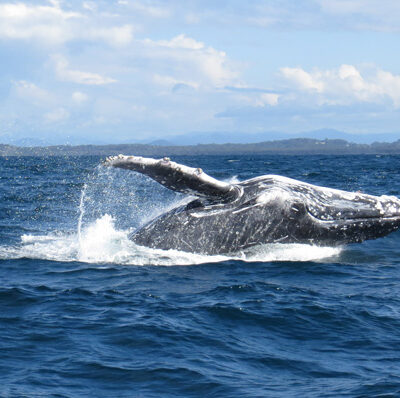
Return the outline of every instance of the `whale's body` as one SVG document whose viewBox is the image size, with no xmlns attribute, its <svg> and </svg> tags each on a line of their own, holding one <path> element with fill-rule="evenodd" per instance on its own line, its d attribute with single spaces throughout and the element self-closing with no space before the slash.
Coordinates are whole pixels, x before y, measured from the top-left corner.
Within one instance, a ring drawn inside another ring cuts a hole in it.
<svg viewBox="0 0 400 398">
<path fill-rule="evenodd" d="M 400 200 L 392 196 L 375 196 L 320 187 L 281 176 L 267 175 L 251 179 L 235 184 L 230 184 L 216 180 L 201 171 L 171 162 L 167 157 L 161 160 L 122 155 L 106 159 L 106 164 L 112 166 L 136 171 L 148 175 L 169 189 L 194 195 L 198 198 L 185 205 L 172 210 L 155 219 L 131 235 L 131 239 L 136 243 L 143 246 L 167 250 L 172 249 L 205 254 L 220 254 L 237 252 L 259 244 L 272 243 L 301 243 L 321 245 L 339 245 L 373 239 L 387 235 L 400 227 Z"/>
</svg>

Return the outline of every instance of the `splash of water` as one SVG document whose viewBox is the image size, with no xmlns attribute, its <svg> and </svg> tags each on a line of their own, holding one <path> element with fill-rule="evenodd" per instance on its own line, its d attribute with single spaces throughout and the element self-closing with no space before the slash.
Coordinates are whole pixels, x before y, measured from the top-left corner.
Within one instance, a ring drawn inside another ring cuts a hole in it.
<svg viewBox="0 0 400 398">
<path fill-rule="evenodd" d="M 79 212 L 77 228 L 78 240 L 80 244 L 81 242 L 81 233 L 83 217 L 85 212 L 84 203 L 85 198 L 85 194 L 87 186 L 88 185 L 84 184 L 81 192 L 79 206 Z"/>
</svg>

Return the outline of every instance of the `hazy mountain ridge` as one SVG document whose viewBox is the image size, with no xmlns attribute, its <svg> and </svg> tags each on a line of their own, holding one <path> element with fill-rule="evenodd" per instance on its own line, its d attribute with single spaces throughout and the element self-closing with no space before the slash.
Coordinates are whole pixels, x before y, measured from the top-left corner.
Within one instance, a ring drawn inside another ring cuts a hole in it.
<svg viewBox="0 0 400 398">
<path fill-rule="evenodd" d="M 224 155 L 247 154 L 286 154 L 291 155 L 334 154 L 400 154 L 400 140 L 391 143 L 377 142 L 370 144 L 358 144 L 339 139 L 329 139 L 321 140 L 306 138 L 297 138 L 292 139 L 243 144 L 230 143 L 222 144 L 172 145 L 168 146 L 162 145 L 132 144 L 94 145 L 79 145 L 75 146 L 65 145 L 38 147 L 22 147 L 0 144 L 0 156 L 80 156 L 87 155 L 106 156 L 120 154 L 150 156 L 154 157 L 180 155 Z"/>
<path fill-rule="evenodd" d="M 40 138 L 16 136 L 12 134 L 4 134 L 0 135 L 0 144 L 22 147 L 51 146 L 56 146 L 63 145 L 70 146 L 93 145 L 107 145 L 112 140 L 115 145 L 126 144 L 141 144 L 155 146 L 179 146 L 215 144 L 247 144 L 305 138 L 319 140 L 345 140 L 349 142 L 361 144 L 371 144 L 376 141 L 383 142 L 390 142 L 395 141 L 400 138 L 400 133 L 355 134 L 329 128 L 316 129 L 318 130 L 295 132 L 297 133 L 285 133 L 273 130 L 260 132 L 229 132 L 231 131 L 207 132 L 195 131 L 184 134 L 165 135 L 161 136 L 153 135 L 145 139 L 140 139 L 133 136 L 127 136 L 119 139 L 115 137 L 109 138 L 92 135 L 88 136 L 83 136 L 55 134 Z"/>
<path fill-rule="evenodd" d="M 228 143 L 243 144 L 247 144 L 274 141 L 280 141 L 294 139 L 300 139 L 305 138 L 319 140 L 334 140 L 338 139 L 361 144 L 370 144 L 377 141 L 382 142 L 391 142 L 396 140 L 400 137 L 400 133 L 358 134 L 348 133 L 334 129 L 325 128 L 316 130 L 293 133 L 283 133 L 279 131 L 269 131 L 256 133 L 230 132 L 194 132 L 190 134 L 168 136 L 164 138 L 156 138 L 146 141 L 136 142 L 139 143 L 154 145 L 166 145 L 173 146 L 207 144 L 224 144 Z"/>
</svg>

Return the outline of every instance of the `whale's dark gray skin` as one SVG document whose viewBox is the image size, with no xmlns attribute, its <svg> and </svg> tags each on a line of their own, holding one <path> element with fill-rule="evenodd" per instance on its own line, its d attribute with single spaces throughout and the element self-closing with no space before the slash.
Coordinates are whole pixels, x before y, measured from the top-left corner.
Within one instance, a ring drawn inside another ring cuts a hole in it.
<svg viewBox="0 0 400 398">
<path fill-rule="evenodd" d="M 160 160 L 131 156 L 119 156 L 107 158 L 105 165 L 132 170 L 147 175 L 166 187 L 173 190 L 198 197 L 186 205 L 176 208 L 160 216 L 132 234 L 131 239 L 139 245 L 166 250 L 173 249 L 202 254 L 220 254 L 237 252 L 258 244 L 273 243 L 301 243 L 334 246 L 382 237 L 400 228 L 400 200 L 392 196 L 374 196 L 361 193 L 352 193 L 334 189 L 320 187 L 288 178 L 274 175 L 267 175 L 232 184 L 216 180 L 198 169 L 192 168 L 170 161 L 168 157 Z"/>
</svg>

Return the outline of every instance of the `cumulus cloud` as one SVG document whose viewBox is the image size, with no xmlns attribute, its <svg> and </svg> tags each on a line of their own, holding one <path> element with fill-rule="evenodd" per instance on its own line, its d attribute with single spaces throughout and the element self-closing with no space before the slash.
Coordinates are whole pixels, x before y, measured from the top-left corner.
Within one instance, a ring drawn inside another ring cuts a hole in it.
<svg viewBox="0 0 400 398">
<path fill-rule="evenodd" d="M 76 12 L 67 12 L 62 10 L 57 4 L 49 5 L 35 5 L 33 6 L 22 3 L 7 3 L 0 5 L 0 37 L 4 38 L 19 39 L 29 39 L 34 38 L 47 41 L 56 42 L 67 40 L 71 38 L 72 33 L 69 29 L 69 21 L 82 18 L 83 16 Z"/>
<path fill-rule="evenodd" d="M 133 37 L 133 25 L 111 26 L 104 26 L 94 18 L 89 18 L 85 13 L 73 11 L 64 10 L 57 1 L 53 1 L 49 4 L 43 5 L 31 5 L 20 2 L 0 4 L 0 39 L 20 39 L 27 40 L 31 39 L 50 44 L 61 44 L 73 40 L 101 40 L 115 46 L 125 45 L 131 41 Z M 93 2 L 86 2 L 84 5 L 84 10 L 94 11 Z"/>
<path fill-rule="evenodd" d="M 239 74 L 229 59 L 224 51 L 220 51 L 199 41 L 182 34 L 168 40 L 154 41 L 150 39 L 143 40 L 143 44 L 152 51 L 146 54 L 150 57 L 162 58 L 175 66 L 175 73 L 180 76 L 175 79 L 180 80 L 183 75 L 183 80 L 196 81 L 190 85 L 220 87 L 236 83 Z"/>
<path fill-rule="evenodd" d="M 400 108 L 400 75 L 395 75 L 389 72 L 376 68 L 369 70 L 364 73 L 352 65 L 343 64 L 338 69 L 326 70 L 315 69 L 309 72 L 306 71 L 301 68 L 281 68 L 280 73 L 289 88 L 312 95 L 322 104 L 329 104 L 344 105 L 359 102 L 381 103 L 390 100 L 395 108 Z"/>
<path fill-rule="evenodd" d="M 195 40 L 183 34 L 181 34 L 169 40 L 165 40 L 153 41 L 149 39 L 144 41 L 150 44 L 154 44 L 159 46 L 173 48 L 177 48 L 193 50 L 200 50 L 205 47 L 204 43 Z"/>
<path fill-rule="evenodd" d="M 62 55 L 58 55 L 53 57 L 55 64 L 55 68 L 57 77 L 61 80 L 74 83 L 86 85 L 102 85 L 116 82 L 116 80 L 106 77 L 96 73 L 89 72 L 71 69 L 70 70 L 68 62 Z"/>
<path fill-rule="evenodd" d="M 259 98 L 259 104 L 262 106 L 268 105 L 272 106 L 276 106 L 278 103 L 280 95 L 279 94 L 271 93 L 263 93 L 265 94 L 261 94 Z"/>
<path fill-rule="evenodd" d="M 321 80 L 320 82 L 319 76 L 315 76 L 307 72 L 300 68 L 295 68 L 285 67 L 280 70 L 282 75 L 289 81 L 293 82 L 299 89 L 311 90 L 315 90 L 320 93 L 323 89 L 323 84 Z"/>
</svg>

